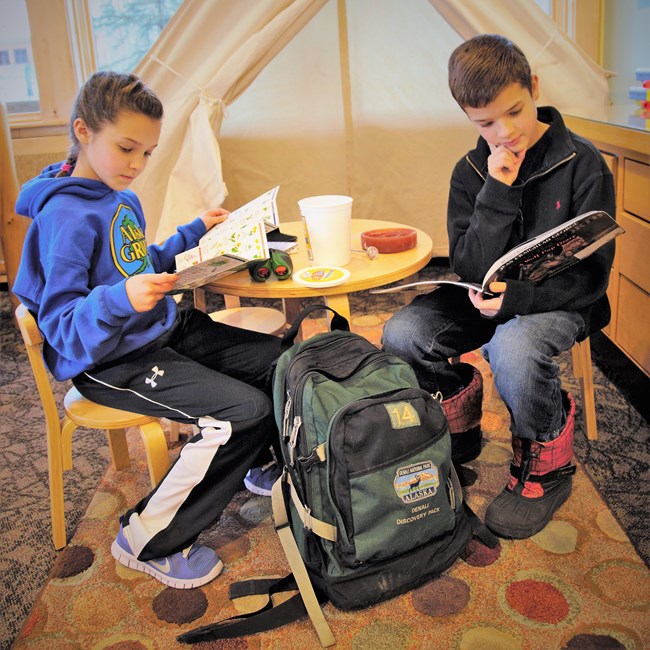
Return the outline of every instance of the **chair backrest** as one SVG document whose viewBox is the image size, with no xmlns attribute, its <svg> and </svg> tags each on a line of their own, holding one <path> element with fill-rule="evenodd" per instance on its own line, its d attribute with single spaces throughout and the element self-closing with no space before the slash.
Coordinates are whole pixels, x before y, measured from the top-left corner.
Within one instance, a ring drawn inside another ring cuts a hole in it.
<svg viewBox="0 0 650 650">
<path fill-rule="evenodd" d="M 15 211 L 15 205 L 19 187 L 16 171 L 11 136 L 5 104 L 0 103 L 0 233 L 2 244 L 2 255 L 4 262 L 8 285 L 10 290 L 13 286 L 20 261 L 24 240 L 31 221 L 28 217 L 17 215 Z M 12 303 L 15 309 L 19 304 L 19 300 L 14 294 L 10 293 Z"/>
<path fill-rule="evenodd" d="M 47 428 L 60 426 L 60 416 L 50 380 L 42 354 L 43 338 L 35 319 L 26 307 L 21 302 L 15 312 L 17 322 L 22 335 L 45 414 Z"/>
</svg>

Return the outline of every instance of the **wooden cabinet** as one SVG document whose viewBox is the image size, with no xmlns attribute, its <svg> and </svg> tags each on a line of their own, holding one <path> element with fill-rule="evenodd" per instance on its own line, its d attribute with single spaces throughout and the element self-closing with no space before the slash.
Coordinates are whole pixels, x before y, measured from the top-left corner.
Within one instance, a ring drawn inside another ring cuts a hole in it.
<svg viewBox="0 0 650 650">
<path fill-rule="evenodd" d="M 614 176 L 617 196 L 617 220 L 627 232 L 617 238 L 617 248 L 608 291 L 612 309 L 612 319 L 605 332 L 614 343 L 639 367 L 650 377 L 650 265 L 648 258 L 650 247 L 650 131 L 616 124 L 564 115 L 565 122 L 570 129 L 594 143 L 603 154 Z"/>
</svg>

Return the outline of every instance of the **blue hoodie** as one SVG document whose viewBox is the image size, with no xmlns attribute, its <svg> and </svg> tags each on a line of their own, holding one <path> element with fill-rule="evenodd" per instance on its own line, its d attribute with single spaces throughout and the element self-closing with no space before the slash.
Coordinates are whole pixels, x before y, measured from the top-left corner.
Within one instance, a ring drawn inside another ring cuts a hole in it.
<svg viewBox="0 0 650 650">
<path fill-rule="evenodd" d="M 25 240 L 21 261 L 13 291 L 35 316 L 45 339 L 44 356 L 47 366 L 57 380 L 66 380 L 97 365 L 119 358 L 158 338 L 172 326 L 176 316 L 176 302 L 168 295 L 149 312 L 137 313 L 127 297 L 125 284 L 128 277 L 141 273 L 158 273 L 173 270 L 176 254 L 196 245 L 207 229 L 200 218 L 178 228 L 178 232 L 160 245 L 146 245 L 145 222 L 140 201 L 132 191 L 114 191 L 100 181 L 68 176 L 57 178 L 62 162 L 43 169 L 41 174 L 24 185 L 17 200 L 16 211 L 33 219 Z"/>
</svg>

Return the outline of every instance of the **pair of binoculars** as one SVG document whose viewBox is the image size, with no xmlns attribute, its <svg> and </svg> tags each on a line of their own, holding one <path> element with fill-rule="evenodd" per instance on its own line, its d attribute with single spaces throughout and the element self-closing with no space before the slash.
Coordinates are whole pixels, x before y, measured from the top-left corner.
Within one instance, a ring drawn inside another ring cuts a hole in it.
<svg viewBox="0 0 650 650">
<path fill-rule="evenodd" d="M 264 282 L 274 275 L 279 280 L 285 280 L 292 276 L 293 266 L 290 257 L 286 252 L 274 249 L 269 250 L 270 255 L 269 259 L 257 262 L 248 267 L 250 277 L 257 282 Z"/>
</svg>

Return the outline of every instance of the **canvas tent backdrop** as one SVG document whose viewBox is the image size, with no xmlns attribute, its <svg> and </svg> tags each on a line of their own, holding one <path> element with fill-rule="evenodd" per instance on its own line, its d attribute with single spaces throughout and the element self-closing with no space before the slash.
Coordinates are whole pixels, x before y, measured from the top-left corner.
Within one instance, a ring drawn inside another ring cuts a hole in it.
<svg viewBox="0 0 650 650">
<path fill-rule="evenodd" d="M 607 75 L 565 36 L 532 0 L 407 0 L 186 0 L 135 71 L 160 95 L 166 109 L 160 143 L 146 170 L 133 184 L 144 205 L 150 241 L 163 241 L 180 225 L 212 206 L 234 209 L 277 184 L 281 186 L 278 201 L 281 222 L 299 219 L 297 199 L 317 194 L 345 194 L 354 197 L 353 217 L 394 220 L 421 228 L 434 239 L 434 255 L 447 255 L 446 210 L 448 186 L 453 165 L 475 142 L 478 134 L 450 96 L 447 84 L 447 61 L 452 50 L 464 40 L 480 33 L 501 33 L 522 47 L 540 81 L 540 105 L 552 104 L 562 112 L 603 119 L 608 101 Z"/>
</svg>

